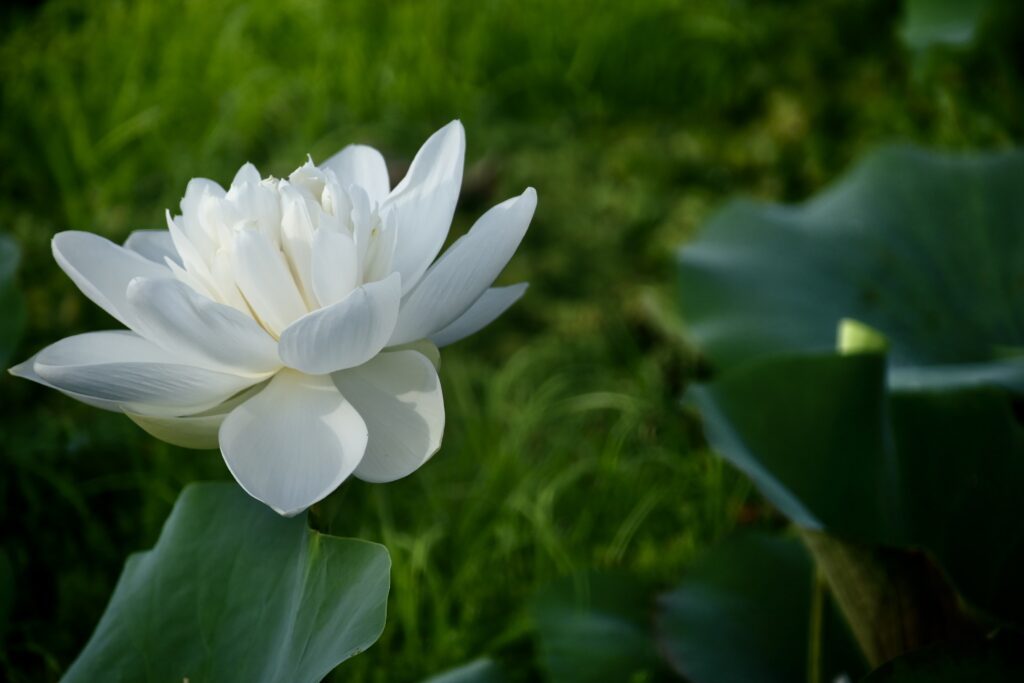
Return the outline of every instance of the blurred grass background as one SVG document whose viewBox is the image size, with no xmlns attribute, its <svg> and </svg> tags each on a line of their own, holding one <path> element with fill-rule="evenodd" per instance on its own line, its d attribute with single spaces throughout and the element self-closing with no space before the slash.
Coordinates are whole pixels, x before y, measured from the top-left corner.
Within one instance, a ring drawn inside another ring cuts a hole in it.
<svg viewBox="0 0 1024 683">
<path fill-rule="evenodd" d="M 386 543 L 395 561 L 388 625 L 379 643 L 335 672 L 337 681 L 411 681 L 485 653 L 527 651 L 530 625 L 522 602 L 547 580 L 584 567 L 621 568 L 668 583 L 707 545 L 738 524 L 771 523 L 744 481 L 704 452 L 698 423 L 680 406 L 680 394 L 699 368 L 671 312 L 672 252 L 725 197 L 738 193 L 774 200 L 798 200 L 819 188 L 871 145 L 900 138 L 946 148 L 1002 148 L 1022 139 L 1024 62 L 1014 47 L 1024 15 L 1011 1 L 995 7 L 972 48 L 912 52 L 899 41 L 902 4 L 888 0 L 713 0 L 620 2 L 295 0 L 86 2 L 55 0 L 0 8 L 0 230 L 13 235 L 24 251 L 20 279 L 29 307 L 29 326 L 15 360 L 67 335 L 116 325 L 74 289 L 49 255 L 49 238 L 60 229 L 90 230 L 120 241 L 133 229 L 163 227 L 163 208 L 175 208 L 189 177 L 205 175 L 226 184 L 242 161 L 254 161 L 264 174 L 285 175 L 311 154 L 319 161 L 353 140 L 381 147 L 397 177 L 426 136 L 452 118 L 462 118 L 468 133 L 467 176 L 454 231 L 458 235 L 487 207 L 533 184 L 541 197 L 535 222 L 502 282 L 531 281 L 528 296 L 495 326 L 445 351 L 442 371 L 449 417 L 444 447 L 434 460 L 410 478 L 387 486 L 351 481 L 312 513 L 315 527 Z M 14 682 L 56 680 L 95 626 L 128 552 L 150 546 L 185 482 L 229 476 L 217 453 L 178 450 L 149 438 L 127 421 L 6 375 L 0 379 L 0 541 L 13 581 L 13 604 L 0 607 L 0 678 Z"/>
</svg>

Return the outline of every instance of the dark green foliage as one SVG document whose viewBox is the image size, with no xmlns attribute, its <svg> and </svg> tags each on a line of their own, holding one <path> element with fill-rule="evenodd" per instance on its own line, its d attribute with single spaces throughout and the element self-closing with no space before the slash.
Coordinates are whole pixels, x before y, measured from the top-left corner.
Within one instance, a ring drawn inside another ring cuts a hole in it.
<svg viewBox="0 0 1024 683">
<path fill-rule="evenodd" d="M 1017 578 L 1024 569 L 1024 520 L 1015 513 L 1024 476 L 1024 433 L 1017 414 L 1018 395 L 999 387 L 886 391 L 884 359 L 875 355 L 786 357 L 757 361 L 693 392 L 705 418 L 709 438 L 719 453 L 751 477 L 763 494 L 798 524 L 871 543 L 925 548 L 933 554 L 968 601 L 1001 618 L 1024 623 L 1024 593 Z"/>
<path fill-rule="evenodd" d="M 19 250 L 15 242 L 5 235 L 0 235 L 0 311 L 4 317 L 0 325 L 0 366 L 5 366 L 11 358 L 11 354 L 20 339 L 25 323 L 25 312 L 22 294 L 18 288 L 15 276 L 20 258 Z"/>
<path fill-rule="evenodd" d="M 1024 438 L 1019 409 L 1024 373 L 1018 350 L 1024 343 L 1024 320 L 1016 303 L 1024 292 L 1020 264 L 1024 259 L 1024 214 L 1016 179 L 1024 170 L 1024 154 L 951 155 L 898 146 L 875 152 L 829 189 L 796 208 L 735 202 L 718 214 L 698 240 L 679 253 L 684 317 L 712 365 L 712 381 L 691 390 L 713 447 L 752 479 L 764 495 L 801 528 L 871 666 L 948 637 L 954 649 L 1001 623 L 1024 624 L 1024 523 L 1015 511 L 1024 482 Z M 1002 659 L 959 657 L 926 661 L 923 671 L 955 671 L 965 679 L 984 680 L 1011 670 Z M 857 326 L 861 343 L 848 333 Z"/>
<path fill-rule="evenodd" d="M 754 532 L 730 540 L 702 555 L 673 591 L 661 595 L 651 586 L 629 575 L 588 572 L 563 579 L 546 586 L 531 600 L 538 664 L 546 680 L 564 682 L 632 681 L 641 682 L 688 680 L 697 683 L 726 683 L 730 682 L 781 683 L 797 680 L 832 680 L 840 674 L 858 676 L 865 666 L 822 580 L 816 577 L 808 553 L 797 538 Z M 484 672 L 498 673 L 498 664 L 477 665 Z"/>
<path fill-rule="evenodd" d="M 904 39 L 912 48 L 919 49 L 940 45 L 946 45 L 962 47 L 970 44 L 975 37 L 979 25 L 989 14 L 994 3 L 990 0 L 906 0 L 906 14 L 903 32 Z"/>
<path fill-rule="evenodd" d="M 346 663 L 337 677 L 353 681 L 411 681 L 510 646 L 520 657 L 509 659 L 529 675 L 529 620 L 521 607 L 539 584 L 584 568 L 623 569 L 668 586 L 705 546 L 738 523 L 771 516 L 731 469 L 707 455 L 676 399 L 695 369 L 665 305 L 674 273 L 671 250 L 728 197 L 738 193 L 782 202 L 809 196 L 866 149 L 892 137 L 950 149 L 1008 147 L 1024 133 L 1018 9 L 1006 2 L 975 49 L 936 55 L 922 71 L 901 42 L 902 7 L 891 0 L 544 2 L 219 1 L 94 3 L 54 0 L 38 8 L 0 9 L 0 229 L 17 239 L 24 257 L 18 274 L 29 322 L 14 361 L 66 335 L 115 325 L 79 293 L 51 260 L 48 240 L 58 229 L 86 229 L 122 240 L 131 229 L 159 227 L 193 175 L 227 181 L 242 161 L 253 160 L 266 173 L 287 174 L 310 152 L 319 161 L 354 139 L 382 147 L 397 177 L 426 134 L 458 115 L 469 134 L 468 175 L 454 232 L 459 233 L 488 206 L 534 184 L 541 198 L 535 223 L 502 282 L 532 281 L 529 295 L 495 327 L 446 351 L 442 371 L 449 419 L 444 447 L 428 466 L 406 480 L 382 487 L 351 482 L 311 515 L 319 530 L 386 543 L 394 560 L 388 627 L 375 647 Z M 18 587 L 0 657 L 0 678 L 19 682 L 56 680 L 87 640 L 129 552 L 152 545 L 176 497 L 188 481 L 228 477 L 218 454 L 181 451 L 158 443 L 122 418 L 75 404 L 53 392 L 2 376 L 0 380 L 0 533 Z"/>
<path fill-rule="evenodd" d="M 1018 418 L 1019 393 L 1024 387 L 1024 364 L 1012 357 L 1024 343 L 1024 309 L 1014 303 L 1024 295 L 1024 204 L 1020 203 L 1017 179 L 1024 171 L 1024 155 L 952 156 L 898 147 L 874 153 L 833 187 L 797 208 L 736 203 L 719 214 L 696 242 L 680 252 L 684 314 L 702 349 L 723 372 L 716 381 L 693 390 L 713 446 L 755 481 L 764 495 L 797 524 L 869 543 L 921 547 L 931 551 L 969 601 L 995 615 L 1024 623 L 1024 594 L 1014 577 L 1024 571 L 1024 522 L 1013 512 L 1024 477 L 1024 434 Z M 881 355 L 815 356 L 835 348 L 840 319 L 861 320 L 886 336 L 890 374 Z"/>
<path fill-rule="evenodd" d="M 977 683 L 1017 683 L 1024 679 L 1024 640 L 1019 633 L 1003 632 L 990 639 L 964 643 L 939 643 L 896 659 L 884 665 L 863 679 L 863 683 L 962 683 L 966 681 Z"/>
<path fill-rule="evenodd" d="M 864 666 L 844 622 L 836 610 L 805 549 L 796 537 L 751 534 L 734 538 L 711 550 L 688 572 L 677 588 L 661 597 L 657 630 L 662 649 L 675 671 L 694 683 L 787 683 L 804 680 L 832 681 L 844 674 L 855 680 Z"/>
<path fill-rule="evenodd" d="M 499 664 L 487 658 L 482 658 L 424 680 L 423 683 L 503 683 L 506 679 Z"/>
<path fill-rule="evenodd" d="M 665 669 L 656 647 L 653 631 L 654 605 L 654 591 L 642 582 L 626 575 L 586 573 L 563 579 L 544 588 L 533 601 L 532 609 L 537 632 L 538 658 L 547 680 L 571 683 L 598 683 L 602 681 L 652 681 Z"/>
<path fill-rule="evenodd" d="M 848 357 L 829 356 L 776 358 L 741 367 L 710 384 L 692 388 L 691 396 L 703 415 L 708 438 L 715 450 L 748 475 L 765 495 L 783 514 L 805 528 L 824 529 L 885 542 L 894 540 L 902 517 L 893 496 L 897 465 L 887 447 L 884 360 L 882 356 L 860 355 Z"/>
</svg>

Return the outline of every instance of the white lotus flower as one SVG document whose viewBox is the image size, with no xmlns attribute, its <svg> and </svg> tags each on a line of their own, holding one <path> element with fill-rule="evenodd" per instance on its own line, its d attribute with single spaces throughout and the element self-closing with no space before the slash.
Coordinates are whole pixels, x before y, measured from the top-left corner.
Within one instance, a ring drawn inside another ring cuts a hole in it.
<svg viewBox="0 0 1024 683">
<path fill-rule="evenodd" d="M 95 407 L 123 412 L 156 437 L 187 447 L 219 447 L 230 471 L 248 493 L 284 515 L 294 515 L 328 495 L 351 475 L 374 483 L 395 480 L 416 470 L 440 447 L 445 411 L 435 363 L 437 348 L 479 331 L 523 295 L 527 284 L 489 288 L 521 242 L 537 204 L 533 188 L 490 209 L 435 262 L 450 227 L 462 179 L 465 135 L 457 120 L 432 135 L 416 155 L 405 178 L 392 190 L 382 154 L 368 146 L 350 145 L 318 167 L 309 161 L 285 179 L 262 178 L 250 163 L 240 169 L 227 191 L 210 179 L 189 182 L 178 217 L 167 216 L 168 231 L 135 231 L 121 247 L 89 232 L 63 232 L 52 240 L 55 259 L 83 293 L 129 329 L 73 335 L 48 347 L 10 372 L 53 388 Z"/>
</svg>

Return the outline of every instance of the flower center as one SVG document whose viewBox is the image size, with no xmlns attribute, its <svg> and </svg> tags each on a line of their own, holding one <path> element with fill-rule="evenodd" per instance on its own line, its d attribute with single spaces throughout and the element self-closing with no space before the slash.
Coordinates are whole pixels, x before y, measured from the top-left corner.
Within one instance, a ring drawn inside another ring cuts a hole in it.
<svg viewBox="0 0 1024 683">
<path fill-rule="evenodd" d="M 227 192 L 212 180 L 192 180 L 181 203 L 182 214 L 172 218 L 168 211 L 168 225 L 182 264 L 170 264 L 175 276 L 201 294 L 251 315 L 276 339 L 291 322 L 311 311 L 339 302 L 358 286 L 384 278 L 391 272 L 396 233 L 392 213 L 372 203 L 363 187 L 354 184 L 343 188 L 332 170 L 318 167 L 309 161 L 285 179 L 261 178 L 251 163 L 240 168 Z"/>
</svg>

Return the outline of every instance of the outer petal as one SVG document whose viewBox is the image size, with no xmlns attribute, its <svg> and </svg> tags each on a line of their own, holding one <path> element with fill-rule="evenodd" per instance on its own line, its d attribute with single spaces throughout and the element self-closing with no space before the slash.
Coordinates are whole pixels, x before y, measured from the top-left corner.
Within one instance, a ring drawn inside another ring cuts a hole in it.
<svg viewBox="0 0 1024 683">
<path fill-rule="evenodd" d="M 472 304 L 468 310 L 444 328 L 430 335 L 430 339 L 439 347 L 447 345 L 476 333 L 494 321 L 523 296 L 528 287 L 528 283 L 520 283 L 506 287 L 487 289 L 476 302 Z"/>
<path fill-rule="evenodd" d="M 160 265 L 164 265 L 167 258 L 181 266 L 181 259 L 175 247 L 169 231 L 165 230 L 137 230 L 130 234 L 123 246 Z"/>
<path fill-rule="evenodd" d="M 274 377 L 265 389 L 231 412 L 222 425 L 219 434 L 221 450 L 228 468 L 239 483 L 249 494 L 286 516 L 297 514 L 328 495 L 352 473 L 363 457 L 367 443 L 367 428 L 357 411 L 339 392 L 329 377 L 316 377 L 285 370 Z"/>
<path fill-rule="evenodd" d="M 521 196 L 506 201 L 494 207 L 482 216 L 465 236 L 456 241 L 451 247 L 429 270 L 418 285 L 403 299 L 399 319 L 389 345 L 398 345 L 429 336 L 443 329 L 468 310 L 492 283 L 511 258 L 526 232 L 536 206 L 536 192 L 529 187 Z"/>
<path fill-rule="evenodd" d="M 386 352 L 409 350 L 415 351 L 426 357 L 433 365 L 435 369 L 439 371 L 441 363 L 440 349 L 431 341 L 427 339 L 423 339 L 390 349 Z"/>
<path fill-rule="evenodd" d="M 183 448 L 203 450 L 218 448 L 218 434 L 220 427 L 227 415 L 222 414 L 175 417 L 157 417 L 126 413 L 129 418 L 150 435 L 160 440 Z"/>
<path fill-rule="evenodd" d="M 275 247 L 264 234 L 250 230 L 244 230 L 237 235 L 234 243 L 233 262 L 237 285 L 256 314 L 274 333 L 279 334 L 291 323 L 306 313 L 307 309 L 291 275 L 283 253 Z"/>
<path fill-rule="evenodd" d="M 62 389 L 39 376 L 35 369 L 35 362 L 39 354 L 7 370 L 11 375 L 32 381 L 49 388 L 54 389 L 69 397 L 93 407 L 114 412 L 122 412 L 122 406 L 117 402 L 98 398 Z"/>
<path fill-rule="evenodd" d="M 164 417 L 142 415 L 127 413 L 128 417 L 149 434 L 161 440 L 181 447 L 193 449 L 214 449 L 218 447 L 218 434 L 221 425 L 231 411 L 256 394 L 266 386 L 267 381 L 248 389 L 209 410 L 192 415 Z"/>
<path fill-rule="evenodd" d="M 209 409 L 259 380 L 195 367 L 136 334 L 126 331 L 109 331 L 81 334 L 64 339 L 44 349 L 34 359 L 32 370 L 43 382 L 66 393 L 88 397 L 94 405 L 146 415 L 183 415 Z"/>
<path fill-rule="evenodd" d="M 449 231 L 462 181 L 465 147 L 465 133 L 460 121 L 453 121 L 432 135 L 417 153 L 406 176 L 393 190 L 381 209 L 381 216 L 392 210 L 398 209 L 398 234 L 393 268 L 402 275 L 403 293 L 413 287 L 439 252 Z"/>
<path fill-rule="evenodd" d="M 355 471 L 355 476 L 366 481 L 387 482 L 406 476 L 424 464 L 440 447 L 445 421 L 444 405 L 440 381 L 434 366 L 429 359 L 415 351 L 385 352 L 363 366 L 333 374 L 333 378 L 339 390 L 356 408 L 365 421 L 369 434 L 366 454 Z"/>
<path fill-rule="evenodd" d="M 133 251 L 117 245 L 95 234 L 75 231 L 57 233 L 52 242 L 52 249 L 55 260 L 86 296 L 126 326 L 132 327 L 131 315 L 126 296 L 128 284 L 134 277 L 168 277 L 172 274 L 165 265 L 155 263 Z"/>
<path fill-rule="evenodd" d="M 366 145 L 349 145 L 320 165 L 333 170 L 342 188 L 346 188 L 351 185 L 357 185 L 364 189 L 371 200 L 379 204 L 388 196 L 390 189 L 390 182 L 385 160 L 379 151 Z"/>
<path fill-rule="evenodd" d="M 297 320 L 282 333 L 278 349 L 281 359 L 287 366 L 309 374 L 324 374 L 359 365 L 371 359 L 384 347 L 393 330 L 398 314 L 400 294 L 400 278 L 396 273 L 385 279 L 364 285 L 354 290 L 340 302 L 313 312 Z"/>
<path fill-rule="evenodd" d="M 129 284 L 128 297 L 140 333 L 172 353 L 180 354 L 198 365 L 235 374 L 267 375 L 281 367 L 276 343 L 254 319 L 232 307 L 215 302 L 197 293 L 189 286 L 175 279 L 169 278 L 157 279 L 137 278 Z"/>
</svg>

